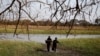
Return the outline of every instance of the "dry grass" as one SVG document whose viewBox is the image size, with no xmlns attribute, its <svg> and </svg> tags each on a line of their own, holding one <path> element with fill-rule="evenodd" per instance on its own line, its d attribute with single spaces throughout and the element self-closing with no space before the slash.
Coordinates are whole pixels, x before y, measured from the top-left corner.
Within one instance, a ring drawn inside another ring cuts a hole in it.
<svg viewBox="0 0 100 56">
<path fill-rule="evenodd" d="M 29 29 L 40 29 L 44 30 L 51 29 L 55 29 L 62 30 L 69 29 L 69 27 L 65 26 L 67 27 L 63 26 L 56 26 L 58 27 L 54 26 L 35 26 L 29 25 Z M 100 26 L 73 26 L 73 30 L 100 30 Z M 7 25 L 6 28 L 15 29 L 16 26 L 14 25 Z M 18 25 L 18 29 L 24 28 L 22 29 L 28 28 L 24 25 Z M 6 26 L 4 25 L 0 25 L 0 28 L 4 28 Z"/>
<path fill-rule="evenodd" d="M 29 25 L 29 31 L 30 33 L 43 34 L 55 34 L 53 33 L 58 34 L 66 34 L 67 31 L 68 33 L 69 28 L 68 27 L 60 26 L 55 27 L 51 26 L 35 26 Z M 89 26 L 85 27 L 81 26 L 74 26 L 70 33 L 73 34 L 100 34 L 100 26 Z M 15 29 L 16 26 L 14 25 L 7 25 L 6 28 L 8 30 L 5 30 L 5 25 L 1 25 L 0 28 L 0 32 L 3 33 L 1 32 L 13 33 Z M 20 25 L 19 24 L 17 32 L 20 33 L 27 33 L 27 27 L 23 25 L 22 26 Z"/>
</svg>

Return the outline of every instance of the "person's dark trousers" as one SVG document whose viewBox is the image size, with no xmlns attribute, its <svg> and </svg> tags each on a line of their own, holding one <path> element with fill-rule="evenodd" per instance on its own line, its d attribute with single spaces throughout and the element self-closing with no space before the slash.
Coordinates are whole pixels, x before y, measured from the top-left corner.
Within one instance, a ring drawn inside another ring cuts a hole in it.
<svg viewBox="0 0 100 56">
<path fill-rule="evenodd" d="M 47 45 L 47 49 L 49 53 L 50 50 L 50 45 Z"/>
<path fill-rule="evenodd" d="M 54 46 L 53 45 L 52 50 L 56 52 L 56 46 Z"/>
</svg>

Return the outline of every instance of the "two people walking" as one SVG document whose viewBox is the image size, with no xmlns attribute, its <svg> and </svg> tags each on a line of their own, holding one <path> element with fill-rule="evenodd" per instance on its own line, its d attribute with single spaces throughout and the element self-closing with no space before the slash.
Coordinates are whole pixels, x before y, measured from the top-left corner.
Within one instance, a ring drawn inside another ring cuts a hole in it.
<svg viewBox="0 0 100 56">
<path fill-rule="evenodd" d="M 45 41 L 47 45 L 47 49 L 48 53 L 50 50 L 51 44 L 52 46 L 52 50 L 56 52 L 57 44 L 58 43 L 59 43 L 56 36 L 55 40 L 52 41 L 52 40 L 49 35 L 46 41 Z"/>
</svg>

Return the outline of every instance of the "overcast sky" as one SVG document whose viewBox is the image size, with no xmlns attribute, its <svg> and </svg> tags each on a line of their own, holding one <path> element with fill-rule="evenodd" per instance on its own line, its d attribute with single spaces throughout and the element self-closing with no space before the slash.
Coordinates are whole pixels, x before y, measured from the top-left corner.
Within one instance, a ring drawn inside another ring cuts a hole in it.
<svg viewBox="0 0 100 56">
<path fill-rule="evenodd" d="M 53 10 L 49 10 L 49 8 L 50 6 L 44 4 L 35 2 L 33 3 L 29 3 L 32 4 L 28 7 L 30 8 L 25 9 L 27 8 L 23 8 L 27 11 L 29 12 L 27 13 L 31 13 L 30 14 L 33 18 L 37 16 L 38 13 L 38 17 L 37 20 L 41 20 L 45 19 L 43 20 L 47 19 L 45 20 L 50 19 L 51 12 L 52 13 L 56 12 Z M 86 17 L 86 20 L 89 21 L 90 21 L 94 22 L 95 18 L 98 16 L 100 16 L 100 12 L 99 14 L 100 10 L 100 4 L 99 4 L 97 12 L 97 16 L 95 14 L 96 9 L 97 5 L 93 6 L 93 14 L 92 12 L 90 19 L 91 17 L 91 20 L 89 20 L 89 16 L 88 18 L 85 14 Z M 4 4 L 0 5 L 0 12 L 4 10 L 8 5 L 9 7 L 9 3 L 10 4 L 12 0 L 2 0 L 2 3 Z M 70 6 L 73 7 L 75 7 L 76 1 L 77 0 L 71 0 L 70 2 Z M 39 0 L 45 3 L 49 2 L 48 3 L 48 4 L 52 4 L 54 0 L 47 0 L 49 1 L 45 0 Z M 28 18 L 26 14 L 24 13 L 22 13 L 22 18 Z M 82 19 L 80 14 L 77 18 L 80 20 L 81 19 Z M 89 10 L 89 8 L 84 9 L 88 12 Z M 67 2 L 69 1 L 65 2 L 65 4 L 69 3 Z M 40 8 L 40 4 L 41 4 L 41 10 Z M 59 14 L 57 17 L 59 18 Z M 19 9 L 14 9 L 17 10 Z M 0 2 L 1 4 L 1 0 Z M 63 19 L 62 21 L 64 21 Z M 30 1 L 31 1 L 32 0 L 30 0 Z M 81 0 L 79 0 L 79 1 L 80 1 Z M 90 0 L 88 0 L 88 1 L 89 1 Z M 54 18 L 54 20 L 55 20 L 55 19 Z"/>
</svg>

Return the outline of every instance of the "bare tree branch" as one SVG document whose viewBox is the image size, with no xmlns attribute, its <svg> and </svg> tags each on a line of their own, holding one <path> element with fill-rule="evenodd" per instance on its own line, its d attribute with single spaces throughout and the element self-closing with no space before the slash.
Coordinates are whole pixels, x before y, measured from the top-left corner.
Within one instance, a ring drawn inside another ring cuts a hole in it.
<svg viewBox="0 0 100 56">
<path fill-rule="evenodd" d="M 20 19 L 21 15 L 21 2 L 18 0 L 17 1 L 19 4 L 19 15 L 17 24 L 15 29 L 14 34 L 15 35 L 17 30 Z"/>
<path fill-rule="evenodd" d="M 0 11 L 0 15 L 1 15 L 12 7 L 15 1 L 16 0 L 13 0 L 11 4 L 9 5 L 11 6 L 9 6 L 4 10 L 1 12 Z"/>
</svg>

